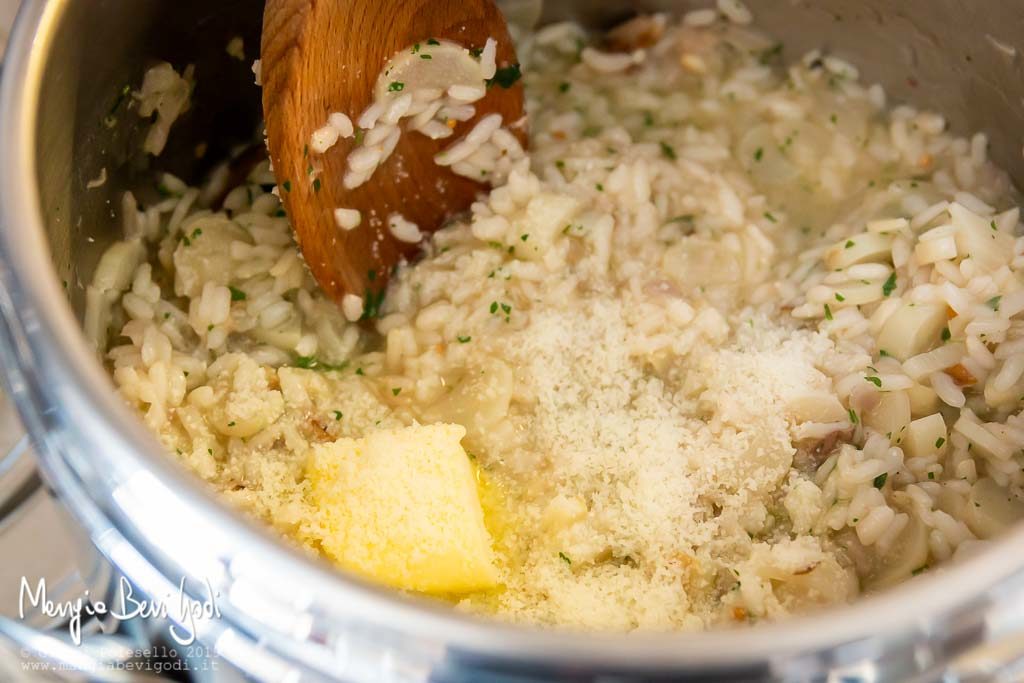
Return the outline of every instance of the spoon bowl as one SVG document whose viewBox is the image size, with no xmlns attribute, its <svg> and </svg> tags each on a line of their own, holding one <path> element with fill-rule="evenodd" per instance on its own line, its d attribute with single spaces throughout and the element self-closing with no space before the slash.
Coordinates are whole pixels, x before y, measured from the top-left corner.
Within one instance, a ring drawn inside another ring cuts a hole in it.
<svg viewBox="0 0 1024 683">
<path fill-rule="evenodd" d="M 385 0 L 350 2 L 315 2 L 311 0 L 266 0 L 260 70 L 268 146 L 281 197 L 305 259 L 321 288 L 336 301 L 342 302 L 346 294 L 361 297 L 364 319 L 375 316 L 388 278 L 396 264 L 418 251 L 418 244 L 397 240 L 388 229 L 388 216 L 399 214 L 428 234 L 468 207 L 486 186 L 434 163 L 435 155 L 466 134 L 484 116 L 497 112 L 506 126 L 524 120 L 522 86 L 488 87 L 485 97 L 475 102 L 475 114 L 466 121 L 455 122 L 451 138 L 434 140 L 423 134 L 403 132 L 394 150 L 365 183 L 350 189 L 343 183 L 348 157 L 362 142 L 357 120 L 373 101 L 381 70 L 401 51 L 446 41 L 479 51 L 491 37 L 497 42 L 496 62 L 499 67 L 518 63 L 504 17 L 491 0 Z M 311 136 L 339 111 L 357 127 L 353 136 L 340 139 L 322 154 L 310 150 Z M 352 229 L 340 229 L 334 214 L 339 207 L 359 211 L 360 223 Z M 524 146 L 526 137 L 523 125 L 510 129 Z"/>
</svg>

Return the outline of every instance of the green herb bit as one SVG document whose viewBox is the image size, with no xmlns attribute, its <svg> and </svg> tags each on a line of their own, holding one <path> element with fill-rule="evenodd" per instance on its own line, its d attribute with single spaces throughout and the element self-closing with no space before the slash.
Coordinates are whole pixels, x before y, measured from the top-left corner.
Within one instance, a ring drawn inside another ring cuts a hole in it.
<svg viewBox="0 0 1024 683">
<path fill-rule="evenodd" d="M 777 221 L 776 217 L 770 212 L 764 212 L 764 217 L 768 220 L 773 223 L 776 223 Z"/>
<path fill-rule="evenodd" d="M 497 312 L 498 308 L 498 303 L 494 300 L 490 305 L 489 310 L 491 314 L 495 314 Z"/>
<path fill-rule="evenodd" d="M 892 356 L 893 355 L 884 349 L 878 349 L 878 356 L 881 358 L 891 358 Z"/>
<path fill-rule="evenodd" d="M 434 38 L 429 38 L 426 42 L 426 44 L 432 46 L 436 46 L 440 45 L 440 42 Z"/>
<path fill-rule="evenodd" d="M 855 246 L 855 242 L 851 240 L 847 240 L 844 247 L 845 249 L 849 249 Z"/>
<path fill-rule="evenodd" d="M 754 155 L 754 159 L 759 162 L 762 160 L 764 152 L 763 148 L 759 147 L 755 152 Z"/>
<path fill-rule="evenodd" d="M 834 319 L 830 306 L 826 303 L 824 306 L 824 315 L 827 320 L 831 321 Z"/>
<path fill-rule="evenodd" d="M 424 53 L 420 55 L 420 59 L 423 60 L 432 60 L 432 55 Z"/>
<path fill-rule="evenodd" d="M 648 112 L 644 112 L 644 126 L 650 127 L 654 125 L 654 118 L 651 112 L 647 111 Z"/>
<path fill-rule="evenodd" d="M 238 288 L 233 286 L 229 286 L 229 290 L 231 295 L 231 301 L 241 301 L 246 300 L 247 294 L 242 290 Z"/>
<path fill-rule="evenodd" d="M 944 327 L 941 333 L 941 338 L 943 342 L 949 341 L 951 338 L 951 333 L 948 327 Z"/>
<path fill-rule="evenodd" d="M 320 191 L 321 187 L 321 181 L 319 178 L 315 178 L 312 185 L 314 192 L 314 193 L 318 193 Z"/>
<path fill-rule="evenodd" d="M 780 42 L 767 49 L 762 51 L 758 61 L 763 65 L 767 65 L 776 58 L 781 56 L 784 46 L 784 44 Z"/>
<path fill-rule="evenodd" d="M 470 342 L 472 338 L 471 336 L 461 336 L 461 335 L 457 337 L 457 339 L 460 344 L 464 344 Z"/>
<path fill-rule="evenodd" d="M 990 223 L 990 229 L 994 231 L 998 231 L 998 228 L 994 219 Z"/>
<path fill-rule="evenodd" d="M 845 296 L 837 292 L 835 294 L 835 298 L 838 302 L 842 302 L 845 301 Z"/>
<path fill-rule="evenodd" d="M 393 396 L 397 396 L 401 393 L 402 389 L 400 387 L 396 387 L 391 389 Z"/>
<path fill-rule="evenodd" d="M 290 180 L 285 180 L 282 186 L 285 191 L 290 193 L 291 191 L 291 184 Z"/>
<path fill-rule="evenodd" d="M 561 93 L 566 93 L 570 90 L 571 86 L 570 82 L 563 82 L 559 84 L 558 88 Z"/>
<path fill-rule="evenodd" d="M 884 472 L 873 479 L 873 486 L 877 489 L 882 489 L 887 481 L 888 473 Z"/>
<path fill-rule="evenodd" d="M 597 191 L 602 192 L 604 191 L 604 185 L 600 183 L 596 183 L 595 187 Z"/>
<path fill-rule="evenodd" d="M 343 416 L 342 412 L 338 410 L 335 410 L 331 412 L 333 412 L 335 420 L 337 421 L 341 420 Z"/>
<path fill-rule="evenodd" d="M 567 565 L 571 565 L 572 563 L 571 559 L 563 552 L 560 551 L 558 554 L 560 559 L 566 563 Z"/>
<path fill-rule="evenodd" d="M 851 423 L 855 425 L 858 424 L 859 420 L 857 414 L 852 408 L 848 408 L 848 415 Z"/>
<path fill-rule="evenodd" d="M 671 160 L 675 160 L 678 158 L 675 149 L 670 145 L 663 141 L 659 143 L 660 145 L 661 151 L 663 155 L 667 158 Z"/>
<path fill-rule="evenodd" d="M 390 92 L 398 92 L 403 90 L 405 86 L 404 82 L 399 81 L 395 81 L 390 83 L 387 89 Z"/>
<path fill-rule="evenodd" d="M 897 277 L 894 271 L 882 285 L 882 291 L 884 296 L 888 297 L 892 294 L 896 287 L 897 283 Z"/>
<path fill-rule="evenodd" d="M 880 389 L 882 385 L 882 380 L 876 376 L 867 376 L 863 379 L 868 382 L 873 384 Z"/>
<path fill-rule="evenodd" d="M 520 236 L 521 241 L 525 242 L 528 240 L 529 236 L 529 234 L 524 234 Z"/>
<path fill-rule="evenodd" d="M 107 117 L 112 116 L 128 96 L 131 90 L 130 86 L 126 84 L 120 90 L 114 102 L 108 112 Z"/>
<path fill-rule="evenodd" d="M 986 305 L 994 311 L 998 313 L 1000 306 L 1001 296 L 995 296 L 986 301 Z"/>
<path fill-rule="evenodd" d="M 940 448 L 944 445 L 945 441 L 945 438 L 941 437 L 940 437 L 936 440 L 935 444 L 935 448 Z"/>
<path fill-rule="evenodd" d="M 386 292 L 383 288 L 376 292 L 367 286 L 364 295 L 364 309 L 361 319 L 372 319 L 379 316 L 381 307 L 383 303 Z"/>
<path fill-rule="evenodd" d="M 511 88 L 522 76 L 520 65 L 516 63 L 506 67 L 498 68 L 495 73 L 494 77 L 486 81 L 487 87 L 491 87 L 492 85 L 496 84 L 506 89 Z"/>
</svg>

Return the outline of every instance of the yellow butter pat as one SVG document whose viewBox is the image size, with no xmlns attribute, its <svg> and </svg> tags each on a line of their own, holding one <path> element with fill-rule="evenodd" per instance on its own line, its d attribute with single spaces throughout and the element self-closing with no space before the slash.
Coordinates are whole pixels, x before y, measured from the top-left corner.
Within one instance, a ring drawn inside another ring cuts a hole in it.
<svg viewBox="0 0 1024 683">
<path fill-rule="evenodd" d="M 310 504 L 318 514 L 311 532 L 326 555 L 346 569 L 391 587 L 429 593 L 463 593 L 494 587 L 498 580 L 490 537 L 484 523 L 473 467 L 460 443 L 466 431 L 461 425 L 434 424 L 379 431 L 359 439 L 346 438 L 314 446 L 307 467 Z"/>
</svg>

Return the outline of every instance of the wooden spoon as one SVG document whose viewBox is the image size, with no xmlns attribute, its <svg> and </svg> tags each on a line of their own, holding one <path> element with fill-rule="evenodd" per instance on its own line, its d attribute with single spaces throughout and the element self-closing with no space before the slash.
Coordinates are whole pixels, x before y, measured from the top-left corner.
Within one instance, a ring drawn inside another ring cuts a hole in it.
<svg viewBox="0 0 1024 683">
<path fill-rule="evenodd" d="M 419 133 L 404 131 L 394 152 L 365 184 L 349 191 L 342 184 L 349 152 L 355 148 L 355 138 L 342 139 L 322 155 L 307 150 L 312 133 L 326 124 L 330 112 L 345 112 L 354 123 L 373 100 L 378 74 L 396 53 L 432 39 L 452 41 L 470 49 L 482 49 L 489 37 L 496 39 L 498 67 L 518 63 L 504 18 L 491 0 L 266 0 L 261 49 L 261 78 L 268 145 L 280 193 L 306 261 L 322 289 L 338 303 L 346 293 L 364 297 L 365 317 L 372 317 L 392 269 L 403 256 L 411 256 L 419 247 L 395 239 L 388 231 L 387 216 L 397 212 L 426 232 L 435 230 L 453 215 L 465 210 L 485 187 L 434 163 L 433 156 L 471 130 L 480 116 L 499 112 L 505 127 L 524 119 L 522 84 L 489 88 L 486 96 L 475 103 L 476 116 L 456 127 L 452 137 L 435 141 Z M 359 209 L 363 221 L 353 230 L 339 230 L 334 218 L 335 207 Z M 524 125 L 511 128 L 525 147 Z M 311 171 L 320 182 L 311 183 Z"/>
</svg>

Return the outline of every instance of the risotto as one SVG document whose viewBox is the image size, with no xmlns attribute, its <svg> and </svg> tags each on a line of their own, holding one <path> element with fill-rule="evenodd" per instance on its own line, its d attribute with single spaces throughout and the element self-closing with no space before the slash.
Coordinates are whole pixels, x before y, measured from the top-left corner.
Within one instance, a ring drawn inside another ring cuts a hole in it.
<svg viewBox="0 0 1024 683">
<path fill-rule="evenodd" d="M 1024 248 L 1015 189 L 987 157 L 986 136 L 956 137 L 939 114 L 888 104 L 880 86 L 861 83 L 856 67 L 828 53 L 796 56 L 754 29 L 742 4 L 724 2 L 679 18 L 641 17 L 601 37 L 564 22 L 524 36 L 517 47 L 528 104 L 530 148 L 522 158 L 504 159 L 500 175 L 466 215 L 423 240 L 423 258 L 397 268 L 384 297 L 345 313 L 320 293 L 299 254 L 266 162 L 217 202 L 221 171 L 202 189 L 165 174 L 152 201 L 124 198 L 125 237 L 107 251 L 88 290 L 87 331 L 94 337 L 122 394 L 172 454 L 231 501 L 299 546 L 376 581 L 449 600 L 459 609 L 515 622 L 598 630 L 693 630 L 776 618 L 887 587 L 972 550 L 1024 515 L 1024 317 Z M 140 112 L 157 114 L 148 148 L 162 148 L 171 122 L 186 106 L 192 70 L 180 77 L 167 64 L 136 92 Z M 319 141 L 359 132 L 358 111 Z M 338 229 L 358 229 L 359 217 L 340 213 Z M 465 169 L 486 168 L 487 158 L 469 157 Z"/>
</svg>

